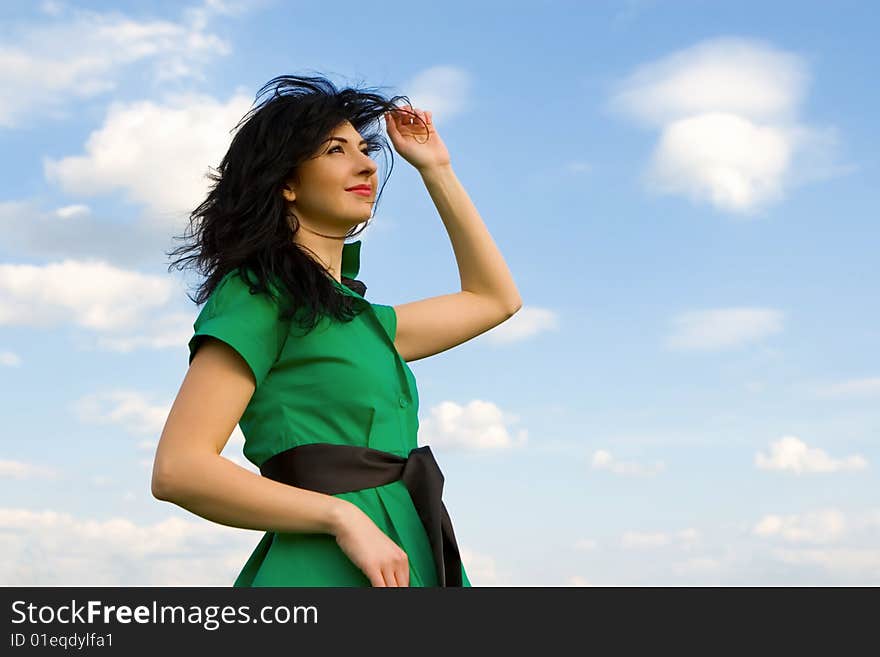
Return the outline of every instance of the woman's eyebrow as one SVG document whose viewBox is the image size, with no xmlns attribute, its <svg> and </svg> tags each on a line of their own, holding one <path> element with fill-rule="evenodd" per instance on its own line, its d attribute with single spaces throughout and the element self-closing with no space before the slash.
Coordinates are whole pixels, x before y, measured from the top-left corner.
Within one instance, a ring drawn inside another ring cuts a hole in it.
<svg viewBox="0 0 880 657">
<path fill-rule="evenodd" d="M 337 140 L 343 143 L 348 143 L 348 140 L 344 138 L 340 137 L 336 137 L 334 136 L 329 139 L 330 141 Z M 359 145 L 363 144 L 368 143 L 367 140 L 362 140 Z"/>
</svg>

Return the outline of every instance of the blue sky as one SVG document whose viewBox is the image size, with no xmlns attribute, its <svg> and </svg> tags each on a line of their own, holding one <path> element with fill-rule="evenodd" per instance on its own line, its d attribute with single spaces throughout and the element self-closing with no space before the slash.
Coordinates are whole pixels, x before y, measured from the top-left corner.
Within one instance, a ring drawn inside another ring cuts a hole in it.
<svg viewBox="0 0 880 657">
<path fill-rule="evenodd" d="M 196 281 L 168 268 L 164 253 L 208 188 L 202 174 L 224 154 L 231 130 L 264 82 L 279 74 L 323 73 L 339 84 L 381 86 L 432 112 L 459 176 L 507 260 L 525 304 L 510 321 L 457 348 L 411 364 L 420 390 L 420 444 L 430 444 L 446 476 L 444 495 L 472 582 L 477 586 L 702 585 L 880 585 L 880 384 L 878 288 L 877 93 L 872 84 L 877 57 L 870 3 L 555 2 L 334 5 L 257 0 L 183 5 L 175 2 L 6 2 L 0 8 L 0 130 L 4 174 L 0 180 L 0 350 L 5 426 L 0 450 L 0 583 L 15 585 L 230 585 L 262 533 L 220 526 L 150 496 L 152 454 L 187 365 L 187 344 L 198 309 L 185 297 Z M 397 156 L 374 221 L 364 234 L 360 276 L 374 302 L 395 304 L 459 290 L 456 264 L 445 230 L 415 169 Z M 223 454 L 246 468 L 238 428 Z"/>
</svg>

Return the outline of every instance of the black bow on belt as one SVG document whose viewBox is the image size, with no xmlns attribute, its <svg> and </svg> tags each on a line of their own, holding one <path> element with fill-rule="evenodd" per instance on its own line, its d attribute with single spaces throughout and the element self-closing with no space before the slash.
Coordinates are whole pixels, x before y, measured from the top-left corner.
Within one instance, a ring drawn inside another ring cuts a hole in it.
<svg viewBox="0 0 880 657">
<path fill-rule="evenodd" d="M 286 484 L 327 494 L 336 494 L 381 486 L 402 479 L 424 526 L 431 546 L 440 587 L 462 587 L 462 569 L 459 551 L 449 515 L 441 499 L 444 477 L 429 447 L 412 448 L 407 459 L 392 453 L 365 447 L 324 443 L 312 443 L 297 446 L 273 455 L 259 467 L 263 476 Z"/>
</svg>

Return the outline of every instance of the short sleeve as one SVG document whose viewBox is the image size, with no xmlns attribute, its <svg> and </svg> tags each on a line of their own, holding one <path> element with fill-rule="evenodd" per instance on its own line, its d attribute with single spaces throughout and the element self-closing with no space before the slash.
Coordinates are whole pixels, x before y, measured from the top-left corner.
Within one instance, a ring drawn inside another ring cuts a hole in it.
<svg viewBox="0 0 880 657">
<path fill-rule="evenodd" d="M 206 303 L 193 326 L 194 334 L 188 343 L 190 364 L 205 336 L 212 336 L 231 346 L 246 362 L 253 373 L 257 388 L 262 383 L 280 355 L 289 331 L 289 321 L 280 321 L 278 303 L 264 293 L 251 294 L 248 285 L 235 270 L 221 280 Z"/>
<path fill-rule="evenodd" d="M 397 319 L 396 312 L 393 306 L 378 304 L 371 304 L 376 314 L 392 341 L 395 339 L 396 335 Z"/>
</svg>

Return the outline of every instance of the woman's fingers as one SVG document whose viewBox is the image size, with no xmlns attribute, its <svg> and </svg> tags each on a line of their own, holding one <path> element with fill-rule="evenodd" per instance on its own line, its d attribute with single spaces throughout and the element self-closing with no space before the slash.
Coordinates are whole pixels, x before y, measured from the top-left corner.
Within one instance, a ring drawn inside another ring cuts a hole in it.
<svg viewBox="0 0 880 657">
<path fill-rule="evenodd" d="M 384 586 L 395 587 L 409 587 L 409 565 L 408 556 L 405 552 L 401 550 L 381 566 L 381 575 L 384 582 Z"/>
<path fill-rule="evenodd" d="M 384 577 L 382 571 L 378 569 L 372 569 L 365 572 L 365 573 L 370 581 L 372 587 L 385 587 L 386 585 Z"/>
<path fill-rule="evenodd" d="M 429 137 L 433 130 L 431 112 L 407 106 L 403 106 L 395 110 L 384 113 L 388 132 L 397 138 L 402 139 L 412 136 L 418 143 L 425 143 L 423 140 L 427 131 Z"/>
<path fill-rule="evenodd" d="M 385 584 L 385 586 L 392 587 L 396 587 L 400 586 L 397 580 L 395 569 L 393 565 L 387 565 L 383 568 L 382 572 Z"/>
</svg>

